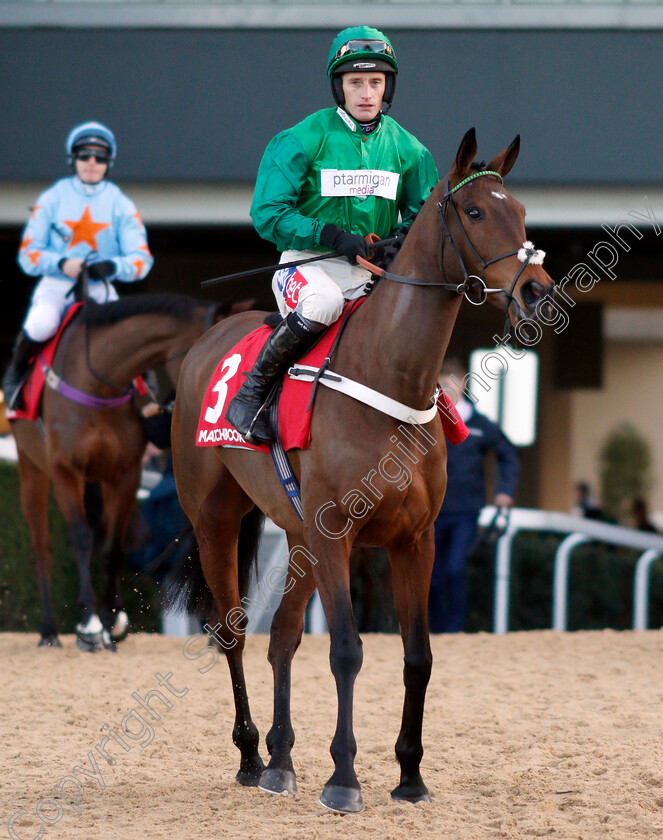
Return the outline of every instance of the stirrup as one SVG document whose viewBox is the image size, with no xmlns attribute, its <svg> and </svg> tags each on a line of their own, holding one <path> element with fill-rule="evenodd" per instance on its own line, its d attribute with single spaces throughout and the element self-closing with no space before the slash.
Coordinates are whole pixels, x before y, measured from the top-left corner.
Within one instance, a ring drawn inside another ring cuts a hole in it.
<svg viewBox="0 0 663 840">
<path fill-rule="evenodd" d="M 247 431 L 244 435 L 244 439 L 246 442 L 256 446 L 265 445 L 270 445 L 275 442 L 276 437 L 270 425 L 267 413 L 263 411 L 262 405 L 259 410 L 255 415 L 252 420 Z M 266 432 L 262 437 L 254 437 L 253 433 L 260 421 L 263 421 Z"/>
<path fill-rule="evenodd" d="M 8 394 L 6 389 L 3 387 L 4 398 L 7 409 L 13 411 L 23 411 L 25 408 L 23 397 L 23 388 L 25 384 L 25 377 L 17 386 L 13 388 L 12 393 Z"/>
</svg>

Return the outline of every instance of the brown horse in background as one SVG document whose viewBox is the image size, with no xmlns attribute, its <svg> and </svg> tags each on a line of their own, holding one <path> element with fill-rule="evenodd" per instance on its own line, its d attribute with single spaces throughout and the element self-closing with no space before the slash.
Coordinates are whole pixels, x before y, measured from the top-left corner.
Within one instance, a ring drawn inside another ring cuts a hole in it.
<svg viewBox="0 0 663 840">
<path fill-rule="evenodd" d="M 300 486 L 304 512 L 302 523 L 284 493 L 270 455 L 241 449 L 194 446 L 197 424 L 205 391 L 219 360 L 247 333 L 261 324 L 264 315 L 253 313 L 233 317 L 204 335 L 189 353 L 181 370 L 173 419 L 172 448 L 179 499 L 195 530 L 202 569 L 220 620 L 215 634 L 229 662 L 236 712 L 233 739 L 242 754 L 237 781 L 279 794 L 297 790 L 291 755 L 294 738 L 290 715 L 290 664 L 301 639 L 305 606 L 317 586 L 330 631 L 330 663 L 337 685 L 338 719 L 330 750 L 336 767 L 319 800 L 326 807 L 345 814 L 363 809 L 360 787 L 354 768 L 356 748 L 352 722 L 354 681 L 362 665 L 362 650 L 350 599 L 349 558 L 352 545 L 383 546 L 388 550 L 393 576 L 393 592 L 403 641 L 405 695 L 402 722 L 395 750 L 402 774 L 392 797 L 413 802 L 430 799 L 420 772 L 424 702 L 432 665 L 427 616 L 429 585 L 434 557 L 433 525 L 445 492 L 446 445 L 439 415 L 424 426 L 403 424 L 371 407 L 323 387 L 319 389 L 312 420 L 310 449 L 288 453 Z M 543 268 L 524 256 L 524 208 L 500 184 L 518 155 L 518 138 L 480 172 L 472 167 L 477 148 L 473 129 L 461 142 L 454 165 L 424 204 L 391 267 L 392 276 L 383 278 L 350 320 L 330 368 L 417 410 L 429 407 L 463 294 L 484 296 L 478 276 L 494 291 L 491 297 L 514 324 L 533 317 L 554 284 Z M 244 643 L 241 602 L 256 532 L 256 508 L 286 531 L 290 548 L 289 576 L 280 584 L 285 593 L 272 623 L 269 656 L 274 675 L 274 719 L 266 740 L 271 759 L 266 769 L 258 752 L 259 735 L 250 713 L 242 661 Z M 181 585 L 188 586 L 189 604 L 203 597 L 203 589 L 190 570 Z"/>
<path fill-rule="evenodd" d="M 125 638 L 129 622 L 123 607 L 119 576 L 124 557 L 123 543 L 135 504 L 141 476 L 141 460 L 147 441 L 142 421 L 133 399 L 111 407 L 103 403 L 129 394 L 134 379 L 161 362 L 174 383 L 186 352 L 211 323 L 217 307 L 184 296 L 164 293 L 136 295 L 100 306 L 89 299 L 66 327 L 50 368 L 69 386 L 100 403 L 98 407 L 81 404 L 45 385 L 41 403 L 41 423 L 20 419 L 11 423 L 17 446 L 22 510 L 30 531 L 33 561 L 36 569 L 42 609 L 40 645 L 60 646 L 51 597 L 52 546 L 50 541 L 47 510 L 49 488 L 52 481 L 56 499 L 67 523 L 79 573 L 81 620 L 77 627 L 79 646 L 92 651 L 103 645 L 112 649 L 114 640 Z M 97 555 L 106 573 L 106 590 L 101 611 L 90 578 L 91 555 Z M 100 490 L 101 511 L 96 517 L 90 517 L 90 489 Z"/>
</svg>

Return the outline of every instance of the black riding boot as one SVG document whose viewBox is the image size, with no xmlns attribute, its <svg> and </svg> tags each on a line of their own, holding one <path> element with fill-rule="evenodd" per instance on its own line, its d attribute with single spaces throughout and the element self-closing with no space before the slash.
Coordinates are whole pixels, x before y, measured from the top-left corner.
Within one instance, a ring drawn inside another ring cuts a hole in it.
<svg viewBox="0 0 663 840">
<path fill-rule="evenodd" d="M 31 360 L 42 346 L 44 342 L 36 342 L 29 338 L 25 332 L 21 331 L 16 340 L 11 361 L 2 381 L 2 385 L 7 408 L 21 410 L 20 390 L 24 379 L 29 369 Z"/>
<path fill-rule="evenodd" d="M 274 382 L 292 362 L 296 361 L 315 340 L 325 325 L 302 318 L 298 313 L 290 313 L 273 331 L 258 356 L 253 368 L 240 389 L 230 403 L 226 412 L 226 420 L 236 428 L 250 444 L 274 443 L 275 437 L 265 412 L 260 411 Z"/>
</svg>

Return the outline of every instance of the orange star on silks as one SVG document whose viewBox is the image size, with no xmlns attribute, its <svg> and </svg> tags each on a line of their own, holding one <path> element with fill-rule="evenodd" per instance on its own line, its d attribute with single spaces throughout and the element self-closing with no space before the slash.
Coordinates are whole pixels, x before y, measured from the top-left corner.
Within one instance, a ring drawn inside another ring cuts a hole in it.
<svg viewBox="0 0 663 840">
<path fill-rule="evenodd" d="M 136 269 L 136 277 L 140 276 L 140 275 L 145 264 L 145 262 L 139 258 L 137 258 L 131 263 Z"/>
<path fill-rule="evenodd" d="M 37 251 L 28 252 L 26 255 L 31 261 L 33 265 L 37 265 L 39 261 L 40 255 L 41 257 L 41 252 L 37 250 Z"/>
<path fill-rule="evenodd" d="M 36 213 L 40 208 L 41 210 L 40 205 L 36 205 L 31 209 L 30 218 L 34 219 Z"/>
<path fill-rule="evenodd" d="M 139 246 L 138 250 L 143 250 L 148 256 L 152 256 L 149 248 L 147 244 L 146 244 Z"/>
<path fill-rule="evenodd" d="M 110 223 L 95 223 L 92 218 L 89 205 L 86 205 L 80 220 L 63 220 L 63 223 L 72 229 L 72 237 L 68 245 L 70 249 L 80 243 L 88 244 L 92 250 L 97 251 L 98 249 L 96 239 L 98 233 L 106 228 L 110 227 Z"/>
<path fill-rule="evenodd" d="M 19 251 L 27 250 L 29 246 L 34 240 L 33 238 L 27 237 L 21 242 Z"/>
</svg>

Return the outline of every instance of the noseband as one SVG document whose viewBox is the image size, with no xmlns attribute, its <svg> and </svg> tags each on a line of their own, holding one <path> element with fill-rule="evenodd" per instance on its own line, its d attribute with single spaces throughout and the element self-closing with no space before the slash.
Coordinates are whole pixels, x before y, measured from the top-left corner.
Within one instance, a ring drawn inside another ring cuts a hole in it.
<svg viewBox="0 0 663 840">
<path fill-rule="evenodd" d="M 489 294 L 503 293 L 508 301 L 506 309 L 507 313 L 514 298 L 514 290 L 522 273 L 529 264 L 542 264 L 543 252 L 536 250 L 530 242 L 523 243 L 523 247 L 500 255 L 485 261 L 477 251 L 464 227 L 452 196 L 464 186 L 477 178 L 489 175 L 496 176 L 502 184 L 503 180 L 499 172 L 491 170 L 480 170 L 467 177 L 450 190 L 448 175 L 445 184 L 445 191 L 441 202 L 437 203 L 436 208 L 444 233 L 445 238 L 442 243 L 442 253 L 447 239 L 457 258 L 464 277 L 463 282 L 456 284 L 447 282 L 444 267 L 443 252 L 441 256 L 441 266 L 445 280 L 441 282 L 434 282 L 419 280 L 414 277 L 399 276 L 383 269 L 379 270 L 367 263 L 366 268 L 390 280 L 408 285 L 431 286 L 448 290 L 463 295 L 471 305 L 481 305 L 486 301 Z M 522 264 L 515 276 L 508 291 L 498 288 L 487 288 L 484 278 L 484 273 L 487 266 L 516 255 Z M 469 274 L 463 258 L 446 221 L 448 207 L 454 212 L 459 226 L 472 252 L 481 266 L 481 275 Z M 364 264 L 363 260 L 358 256 L 357 261 Z"/>
</svg>

